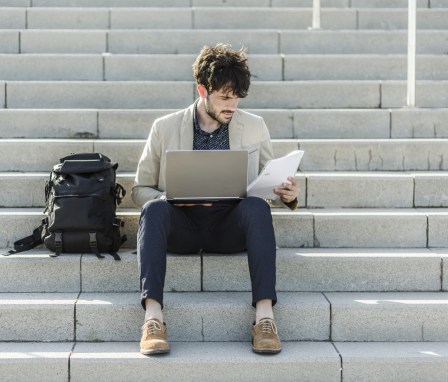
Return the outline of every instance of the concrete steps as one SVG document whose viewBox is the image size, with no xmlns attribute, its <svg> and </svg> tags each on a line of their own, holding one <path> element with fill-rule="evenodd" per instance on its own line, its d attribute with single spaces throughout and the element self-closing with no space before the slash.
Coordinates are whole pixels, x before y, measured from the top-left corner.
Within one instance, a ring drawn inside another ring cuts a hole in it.
<svg viewBox="0 0 448 382">
<path fill-rule="evenodd" d="M 277 158 L 294 150 L 300 149 L 306 152 L 300 167 L 301 171 L 443 171 L 447 169 L 448 164 L 444 159 L 446 155 L 447 139 L 381 139 L 363 140 L 359 139 L 347 140 L 330 139 L 306 140 L 273 140 L 274 153 Z M 51 171 L 53 165 L 59 162 L 59 158 L 73 152 L 100 152 L 110 157 L 119 164 L 120 171 L 128 172 L 135 171 L 142 151 L 145 144 L 145 140 L 109 140 L 101 139 L 97 140 L 41 139 L 1 139 L 0 144 L 0 171 L 5 172 L 29 171 L 27 172 Z"/>
<path fill-rule="evenodd" d="M 448 138 L 448 109 L 411 109 L 404 108 L 400 109 L 259 109 L 246 109 L 263 117 L 270 131 L 271 137 L 285 139 L 293 138 L 308 139 L 376 139 L 399 138 Z M 2 138 L 89 138 L 112 139 L 147 139 L 153 121 L 157 118 L 175 111 L 175 109 L 124 110 L 90 109 L 0 109 L 0 129 Z"/>
<path fill-rule="evenodd" d="M 443 208 L 437 209 L 380 209 L 301 209 L 292 213 L 281 209 L 273 209 L 273 222 L 276 235 L 277 245 L 282 248 L 308 247 L 337 248 L 367 248 L 372 247 L 385 248 L 389 247 L 406 248 L 448 247 L 448 242 L 445 233 L 448 223 L 448 210 Z M 43 208 L 1 208 L 0 213 L 0 222 L 4 229 L 0 234 L 0 247 L 11 247 L 14 241 L 31 234 L 34 228 L 40 225 L 43 214 Z M 139 214 L 139 209 L 119 209 L 117 213 L 125 222 L 124 231 L 128 237 L 125 247 L 135 248 Z"/>
<path fill-rule="evenodd" d="M 196 96 L 191 74 L 191 63 L 202 45 L 225 41 L 236 47 L 247 45 L 254 80 L 250 96 L 239 105 L 266 118 L 277 157 L 299 147 L 307 152 L 297 177 L 301 190 L 299 211 L 272 210 L 278 247 L 277 282 L 280 303 L 274 308 L 285 350 L 276 357 L 255 356 L 250 349 L 250 325 L 253 319 L 246 254 L 226 256 L 204 253 L 185 256 L 169 254 L 165 305 L 172 351 L 169 357 L 149 358 L 137 353 L 143 314 L 139 303 L 138 268 L 135 249 L 139 213 L 127 195 L 117 214 L 126 221 L 127 247 L 121 251 L 121 263 L 107 257 L 101 261 L 91 254 L 64 255 L 53 260 L 43 248 L 0 259 L 0 373 L 2 381 L 28 381 L 143 380 L 154 374 L 159 380 L 250 381 L 444 381 L 448 380 L 447 295 L 448 197 L 445 158 L 448 129 L 447 0 L 418 0 L 417 67 L 417 109 L 404 109 L 407 41 L 407 0 L 322 0 L 322 30 L 311 31 L 311 0 L 51 0 L 0 0 L 0 225 L 0 253 L 38 226 L 43 214 L 43 185 L 54 163 L 69 152 L 100 151 L 120 163 L 118 179 L 130 192 L 137 162 L 154 119 L 192 103 Z"/>
<path fill-rule="evenodd" d="M 220 12 L 221 18 L 215 18 L 216 7 L 210 7 L 176 8 L 172 7 L 150 8 L 58 8 L 32 7 L 28 8 L 19 7 L 5 9 L 0 17 L 0 29 L 277 29 L 288 30 L 307 29 L 311 26 L 312 18 L 312 8 L 254 7 L 222 8 Z M 387 9 L 328 8 L 324 7 L 321 12 L 321 25 L 323 29 L 407 29 L 407 9 Z M 417 25 L 418 29 L 446 29 L 448 25 L 448 9 L 425 9 L 419 8 L 418 12 Z"/>
<path fill-rule="evenodd" d="M 196 97 L 194 84 L 190 81 L 86 81 L 8 81 L 0 83 L 0 108 L 24 109 L 46 109 L 50 108 L 61 109 L 118 109 L 179 108 L 192 103 Z M 316 81 L 260 81 L 252 83 L 250 95 L 239 103 L 242 108 L 287 109 L 316 109 L 327 108 L 331 109 L 352 108 L 400 108 L 406 103 L 406 81 Z M 416 85 L 417 96 L 416 101 L 419 107 L 428 108 L 446 108 L 448 100 L 448 80 L 446 81 L 418 81 Z"/>
<path fill-rule="evenodd" d="M 163 0 L 129 0 L 125 3 L 119 0 L 1 0 L 0 5 L 4 6 L 25 7 L 96 7 L 192 7 L 205 6 L 230 7 L 311 7 L 311 0 L 204 0 L 173 0 L 167 3 Z M 322 7 L 328 7 L 385 8 L 404 8 L 408 6 L 406 0 L 344 0 L 321 0 Z M 441 8 L 448 7 L 446 0 L 418 0 L 416 5 L 420 8 Z"/>
<path fill-rule="evenodd" d="M 396 342 L 430 342 L 447 341 L 447 317 L 448 313 L 447 292 L 279 292 L 278 297 L 283 302 L 274 308 L 279 330 L 284 341 Z M 0 341 L 54 342 L 69 341 L 94 342 L 139 341 L 141 334 L 139 329 L 142 319 L 142 310 L 138 300 L 138 293 L 116 293 L 0 293 L 0 309 L 4 322 L 0 331 Z M 215 342 L 229 342 L 250 341 L 250 325 L 253 313 L 250 292 L 186 292 L 180 293 L 166 292 L 164 300 L 164 315 L 170 324 L 170 341 Z"/>
<path fill-rule="evenodd" d="M 404 292 L 419 291 L 433 292 L 448 289 L 446 278 L 446 270 L 443 266 L 447 255 L 446 251 L 438 249 L 414 248 L 405 249 L 389 248 L 338 249 L 306 248 L 282 248 L 277 251 L 277 290 L 283 292 L 384 292 L 391 291 Z M 116 262 L 110 257 L 100 260 L 90 254 L 65 254 L 56 259 L 49 257 L 47 249 L 37 249 L 24 253 L 0 258 L 0 272 L 3 282 L 0 288 L 0 293 L 77 293 L 81 292 L 100 293 L 139 292 L 137 256 L 129 250 L 120 252 L 121 262 Z M 246 254 L 226 255 L 203 253 L 184 256 L 172 254 L 168 255 L 167 276 L 165 291 L 170 292 L 223 292 L 227 291 L 248 292 L 250 288 L 247 260 Z"/>
<path fill-rule="evenodd" d="M 403 30 L 322 30 L 318 31 L 300 30 L 218 30 L 214 29 L 204 30 L 95 30 L 50 30 L 0 30 L 0 53 L 37 53 L 48 54 L 55 53 L 62 54 L 77 53 L 150 54 L 196 54 L 204 44 L 213 44 L 217 41 L 227 41 L 237 48 L 243 40 L 250 54 L 407 54 L 407 32 Z M 417 34 L 417 54 L 446 54 L 446 41 L 448 30 L 419 30 Z"/>
<path fill-rule="evenodd" d="M 4 54 L 0 56 L 0 68 L 3 80 L 10 81 L 156 81 L 192 81 L 192 75 L 190 67 L 195 57 L 187 54 L 141 55 L 120 54 L 116 55 L 84 54 L 22 54 L 18 55 Z M 337 80 L 406 80 L 406 71 L 407 59 L 405 55 L 314 55 L 281 55 L 277 54 L 267 55 L 257 54 L 249 57 L 253 78 L 258 81 L 299 81 L 310 80 L 314 81 Z M 439 55 L 418 55 L 417 60 L 417 80 L 448 80 L 448 57 Z"/>
<path fill-rule="evenodd" d="M 283 344 L 284 351 L 275 357 L 260 357 L 253 354 L 248 343 L 225 343 L 219 342 L 209 343 L 181 342 L 173 343 L 170 356 L 166 357 L 148 358 L 138 353 L 138 342 L 106 343 L 68 343 L 0 343 L 0 360 L 0 368 L 3 376 L 15 375 L 15 379 L 5 379 L 5 381 L 26 381 L 32 379 L 43 379 L 50 381 L 68 380 L 70 374 L 70 381 L 85 381 L 93 378 L 99 381 L 132 381 L 145 379 L 148 374 L 157 373 L 159 381 L 172 381 L 180 378 L 184 381 L 206 380 L 215 382 L 232 380 L 245 381 L 266 381 L 279 380 L 286 381 L 307 380 L 327 382 L 341 381 L 341 373 L 345 381 L 356 382 L 362 381 L 369 382 L 377 381 L 394 382 L 427 381 L 444 382 L 448 375 L 446 364 L 448 346 L 447 342 L 359 343 L 288 342 Z"/>
<path fill-rule="evenodd" d="M 448 175 L 442 171 L 428 172 L 363 172 L 300 172 L 295 175 L 300 188 L 299 203 L 299 208 L 411 208 L 416 207 L 433 208 L 448 207 Z M 0 206 L 9 208 L 20 207 L 45 207 L 44 185 L 49 176 L 49 171 L 44 173 L 26 172 L 28 173 L 14 172 L 0 173 L 0 191 L 3 195 Z M 131 191 L 136 173 L 119 173 L 117 180 L 128 191 L 120 206 L 122 208 L 134 208 L 131 198 Z M 11 190 L 15 190 L 12 194 Z"/>
</svg>

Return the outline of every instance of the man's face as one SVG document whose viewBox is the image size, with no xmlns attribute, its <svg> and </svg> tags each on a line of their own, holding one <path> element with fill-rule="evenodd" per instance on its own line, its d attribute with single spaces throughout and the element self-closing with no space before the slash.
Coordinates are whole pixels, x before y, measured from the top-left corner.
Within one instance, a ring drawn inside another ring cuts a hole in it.
<svg viewBox="0 0 448 382">
<path fill-rule="evenodd" d="M 211 93 L 208 93 L 205 99 L 205 109 L 208 115 L 212 118 L 217 121 L 221 124 L 228 124 L 231 120 L 234 113 L 237 109 L 239 98 L 231 91 L 225 91 L 219 90 Z"/>
</svg>

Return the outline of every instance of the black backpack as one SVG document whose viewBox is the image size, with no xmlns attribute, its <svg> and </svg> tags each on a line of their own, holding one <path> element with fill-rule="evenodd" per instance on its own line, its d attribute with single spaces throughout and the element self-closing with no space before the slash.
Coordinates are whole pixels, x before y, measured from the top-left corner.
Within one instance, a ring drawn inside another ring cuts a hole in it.
<svg viewBox="0 0 448 382">
<path fill-rule="evenodd" d="M 116 253 L 127 237 L 120 235 L 120 227 L 124 227 L 124 222 L 116 217 L 116 208 L 121 202 L 126 193 L 125 189 L 116 182 L 116 171 L 118 164 L 113 164 L 109 158 L 99 153 L 82 153 L 67 156 L 61 159 L 59 164 L 55 165 L 45 186 L 46 207 L 44 212 L 47 216 L 42 220 L 42 225 L 35 229 L 32 235 L 18 241 L 14 243 L 14 250 L 9 251 L 6 256 L 31 249 L 42 243 L 50 250 L 55 253 L 49 256 L 56 257 L 63 253 L 81 253 L 90 252 L 95 254 L 99 258 L 105 258 L 101 253 L 108 253 L 113 256 L 116 261 L 121 259 Z"/>
</svg>

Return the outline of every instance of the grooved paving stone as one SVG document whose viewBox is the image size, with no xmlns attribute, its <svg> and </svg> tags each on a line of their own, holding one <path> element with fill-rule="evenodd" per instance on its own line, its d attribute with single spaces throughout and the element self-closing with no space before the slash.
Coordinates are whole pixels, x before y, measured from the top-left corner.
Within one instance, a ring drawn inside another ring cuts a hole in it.
<svg viewBox="0 0 448 382">
<path fill-rule="evenodd" d="M 351 0 L 351 6 L 357 8 L 407 8 L 408 4 L 407 0 Z M 417 0 L 416 2 L 418 7 L 422 7 L 427 8 L 429 4 L 429 0 Z M 431 4 L 432 2 L 434 0 L 431 0 Z"/>
<path fill-rule="evenodd" d="M 139 160 L 145 146 L 146 141 L 140 140 L 124 140 L 120 141 L 112 140 L 105 140 L 101 139 L 94 142 L 94 152 L 100 152 L 118 162 L 120 171 L 131 171 L 135 172 L 137 168 Z"/>
<path fill-rule="evenodd" d="M 448 81 L 416 81 L 416 106 L 426 108 L 446 108 L 448 105 Z M 406 82 L 400 81 L 386 81 L 381 84 L 381 108 L 401 108 L 407 104 L 406 97 Z"/>
<path fill-rule="evenodd" d="M 313 248 L 309 249 L 296 248 L 292 249 L 280 248 L 277 252 L 277 291 L 284 291 L 435 291 L 440 290 L 441 282 L 441 255 L 425 249 L 378 249 L 374 248 L 364 249 L 317 249 Z M 203 287 L 205 291 L 251 291 L 246 253 L 235 255 L 203 254 Z"/>
<path fill-rule="evenodd" d="M 261 116 L 264 120 L 269 130 L 270 135 L 272 139 L 289 138 L 293 138 L 294 120 L 293 111 L 286 109 L 245 109 L 254 114 Z"/>
<path fill-rule="evenodd" d="M 327 55 L 321 54 L 319 55 L 285 55 L 285 80 L 403 80 L 407 79 L 407 59 L 405 55 L 372 55 L 368 54 L 350 55 Z M 448 80 L 448 57 L 437 55 L 418 55 L 416 59 L 416 80 Z"/>
<path fill-rule="evenodd" d="M 6 101 L 5 97 L 6 89 L 6 83 L 3 81 L 1 81 L 0 84 L 0 109 L 4 109 L 6 106 Z"/>
<path fill-rule="evenodd" d="M 82 292 L 139 292 L 139 273 L 137 261 L 137 255 L 128 251 L 122 251 L 118 253 L 122 261 L 115 261 L 111 256 L 107 256 L 100 261 L 94 256 L 84 254 L 82 258 Z M 201 259 L 199 255 L 180 255 L 168 254 L 167 259 L 167 272 L 165 282 L 165 291 L 170 292 L 201 291 Z"/>
<path fill-rule="evenodd" d="M 351 81 L 299 81 L 277 82 L 252 82 L 250 95 L 246 98 L 241 100 L 240 104 L 242 108 L 292 108 L 290 109 L 315 108 L 378 108 L 380 105 L 380 84 L 376 81 L 365 81 L 361 82 Z"/>
<path fill-rule="evenodd" d="M 0 6 L 7 7 L 26 7 L 31 6 L 31 0 L 0 0 Z"/>
<path fill-rule="evenodd" d="M 77 297 L 78 293 L 46 293 L 42 294 L 36 293 L 0 293 L 0 315 L 2 318 L 2 324 L 0 327 L 0 341 L 72 341 L 74 338 L 74 315 L 75 301 Z"/>
<path fill-rule="evenodd" d="M 270 7 L 271 0 L 192 0 L 192 6 L 195 7 Z"/>
<path fill-rule="evenodd" d="M 2 281 L 0 285 L 0 293 L 22 293 L 53 292 L 64 293 L 81 291 L 81 279 L 80 254 L 63 254 L 56 258 L 49 257 L 49 251 L 45 249 L 38 249 L 5 257 L 0 255 L 0 278 Z M 8 249 L 1 249 L 0 253 L 6 252 Z"/>
<path fill-rule="evenodd" d="M 107 81 L 133 80 L 134 81 L 154 80 L 181 81 L 193 81 L 192 65 L 195 59 L 193 55 L 186 54 L 170 55 L 145 55 L 147 54 L 137 55 L 119 54 L 117 55 L 105 55 L 105 77 Z"/>
<path fill-rule="evenodd" d="M 254 311 L 251 305 L 251 294 L 246 292 L 187 292 L 183 293 L 164 293 L 164 320 L 168 323 L 169 337 L 170 341 L 250 341 Z M 82 293 L 76 306 L 77 326 L 76 331 L 77 339 L 81 341 L 135 341 L 140 339 L 140 330 L 144 317 L 144 312 L 140 304 L 139 293 L 104 293 L 100 294 Z M 330 313 L 328 301 L 319 293 L 293 293 L 281 292 L 278 297 L 280 302 L 273 309 L 280 332 L 284 341 L 311 340 L 328 340 L 330 333 Z"/>
<path fill-rule="evenodd" d="M 224 41 L 230 44 L 235 48 L 240 48 L 243 44 L 248 49 L 248 53 L 273 54 L 279 53 L 278 46 L 278 31 L 262 30 L 258 31 L 252 30 L 211 30 L 159 30 L 121 31 L 113 30 L 109 32 L 109 40 L 108 51 L 112 53 L 153 54 L 176 54 L 180 53 L 197 55 L 204 45 L 215 45 L 216 43 Z"/>
<path fill-rule="evenodd" d="M 288 8 L 289 9 L 275 8 L 246 8 L 236 7 L 233 9 L 228 8 L 220 9 L 217 14 L 216 8 L 198 8 L 194 9 L 194 29 L 279 29 L 284 30 L 291 29 L 295 30 L 300 29 L 308 29 L 312 24 L 312 9 Z M 324 29 L 357 29 L 357 14 L 356 10 L 348 9 L 327 9 L 323 8 L 321 12 L 321 24 Z"/>
<path fill-rule="evenodd" d="M 280 40 L 280 52 L 284 54 L 407 54 L 407 31 L 392 31 L 370 30 L 344 31 L 330 31 L 320 30 L 318 31 L 281 31 Z M 417 31 L 417 44 L 416 49 L 418 54 L 447 54 L 446 40 L 448 36 L 448 31 Z"/>
<path fill-rule="evenodd" d="M 380 9 L 358 10 L 358 17 L 359 29 L 408 29 L 408 11 L 405 7 L 404 9 Z M 418 30 L 427 29 L 435 30 L 440 29 L 444 30 L 448 29 L 448 10 L 419 9 L 417 12 L 416 23 Z"/>
<path fill-rule="evenodd" d="M 444 159 L 447 154 L 447 139 L 374 139 L 370 140 L 352 139 L 341 140 L 337 139 L 325 139 L 313 140 L 299 140 L 299 149 L 306 151 L 299 168 L 303 171 L 428 171 L 445 171 L 448 167 Z"/>
<path fill-rule="evenodd" d="M 59 159 L 73 152 L 100 152 L 111 158 L 114 161 L 119 163 L 119 172 L 135 172 L 142 152 L 146 143 L 146 139 L 134 140 L 130 139 L 124 140 L 111 140 L 101 139 L 97 140 L 83 139 L 0 139 L 0 160 L 4 160 L 0 167 L 0 171 L 10 172 L 25 171 L 50 171 L 55 163 L 59 163 Z M 285 155 L 293 150 L 297 150 L 298 146 L 296 141 L 281 140 L 273 141 L 275 157 Z"/>
<path fill-rule="evenodd" d="M 0 202 L 0 207 L 12 208 L 23 207 L 45 207 L 45 183 L 48 178 L 49 180 L 49 173 L 21 173 L 15 172 L 13 173 L 0 173 L 0 195 L 2 195 Z M 10 191 L 14 189 L 14 193 Z"/>
<path fill-rule="evenodd" d="M 131 108 L 129 109 L 176 107 L 181 108 L 193 103 L 193 82 L 178 82 L 164 83 L 155 81 L 147 82 L 81 82 L 77 81 L 67 82 L 31 82 L 9 82 L 7 90 L 8 108 L 73 108 L 77 109 L 94 108 Z"/>
<path fill-rule="evenodd" d="M 5 30 L 1 30 L 0 33 L 0 53 L 19 53 L 19 32 L 15 31 Z"/>
<path fill-rule="evenodd" d="M 448 109 L 437 109 L 403 108 L 405 109 L 391 110 L 391 138 L 448 138 Z"/>
<path fill-rule="evenodd" d="M 361 249 L 333 249 L 283 249 L 279 251 L 281 261 L 277 263 L 277 272 L 278 278 L 277 287 L 281 290 L 326 291 L 433 291 L 440 290 L 441 263 L 439 254 L 435 254 L 425 249 L 408 249 L 404 250 L 396 248 L 384 249 L 373 248 Z"/>
<path fill-rule="evenodd" d="M 30 209 L 2 208 L 0 211 L 0 224 L 3 228 L 0 231 L 0 248 L 6 248 L 10 249 L 13 248 L 14 242 L 32 234 L 35 228 L 40 227 L 43 216 L 43 208 L 35 209 Z"/>
<path fill-rule="evenodd" d="M 139 8 L 133 9 L 112 9 L 110 11 L 110 15 L 111 23 L 110 27 L 114 29 L 188 29 L 192 28 L 193 12 L 191 8 L 180 8 L 176 9 L 172 8 L 153 8 L 143 9 Z"/>
<path fill-rule="evenodd" d="M 128 138 L 137 139 L 135 138 L 147 139 L 149 135 L 153 122 L 158 118 L 159 118 L 175 111 L 172 109 L 160 109 L 156 110 L 99 110 L 98 123 L 99 137 L 105 139 L 117 139 Z"/>
<path fill-rule="evenodd" d="M 59 30 L 25 30 L 20 32 L 20 53 L 64 53 L 103 53 L 107 51 L 107 31 Z"/>
<path fill-rule="evenodd" d="M 49 8 L 36 8 L 34 7 L 27 10 L 27 23 L 28 29 L 109 29 L 109 9 L 97 9 Z"/>
<path fill-rule="evenodd" d="M 49 150 L 48 140 L 40 139 L 31 140 L 25 139 L 21 140 L 3 139 L 0 142 L 0 171 L 46 171 L 50 172 L 55 164 L 59 163 L 59 159 L 75 152 L 94 152 L 93 140 L 51 140 L 51 150 Z"/>
<path fill-rule="evenodd" d="M 340 173 L 306 173 L 307 179 L 307 208 L 412 208 L 414 203 L 414 175 L 406 173 L 386 173 L 376 172 L 372 173 L 366 172 L 344 172 Z"/>
<path fill-rule="evenodd" d="M 5 109 L 0 111 L 0 126 L 2 138 L 94 138 L 98 136 L 97 125 L 98 112 L 94 110 L 38 110 L 30 109 L 26 110 L 18 109 Z"/>
<path fill-rule="evenodd" d="M 431 235 L 444 226 L 448 212 L 441 210 L 436 217 L 434 211 L 403 209 L 396 210 L 392 209 L 328 210 L 300 210 L 292 212 L 285 209 L 272 209 L 273 222 L 276 238 L 277 246 L 284 248 L 313 247 L 383 247 L 390 247 L 423 248 L 427 247 L 427 221 L 429 216 L 429 242 L 431 247 Z M 43 214 L 43 209 L 27 208 L 2 208 L 0 212 L 0 222 L 7 230 L 0 231 L 0 248 L 12 247 L 14 241 L 31 234 L 35 228 L 40 225 Z M 124 248 L 135 248 L 139 217 L 140 213 L 138 209 L 117 209 L 117 216 L 126 222 L 122 232 L 127 235 L 128 241 L 124 244 Z M 440 226 L 434 228 L 431 224 L 431 219 Z"/>
<path fill-rule="evenodd" d="M 124 3 L 123 0 L 33 0 L 33 6 L 36 7 L 40 6 L 45 7 L 116 7 L 156 7 L 160 6 L 169 7 L 190 7 L 190 0 L 171 0 L 167 3 L 166 0 L 152 0 L 148 2 L 148 0 L 126 0 Z"/>
<path fill-rule="evenodd" d="M 325 293 L 332 307 L 332 340 L 337 341 L 433 341 L 447 341 L 448 335 L 448 296 L 447 292 L 390 293 Z"/>
<path fill-rule="evenodd" d="M 94 379 L 99 382 L 104 381 L 129 381 L 144 380 L 149 375 L 157 375 L 157 380 L 161 382 L 179 380 L 187 382 L 200 381 L 221 382 L 234 380 L 241 381 L 252 381 L 269 382 L 274 380 L 291 381 L 305 380 L 320 382 L 340 382 L 341 364 L 339 356 L 332 345 L 327 343 L 284 343 L 282 352 L 274 357 L 264 357 L 253 353 L 249 343 L 197 343 L 193 342 L 185 343 L 170 343 L 171 351 L 169 356 L 163 357 L 148 357 L 140 354 L 138 343 L 126 343 L 100 344 L 77 343 L 71 358 L 70 367 L 71 371 L 70 376 L 73 382 Z"/>
<path fill-rule="evenodd" d="M 443 382 L 448 379 L 448 342 L 423 342 L 387 343 L 342 343 L 338 342 L 334 344 L 343 361 L 343 369 L 342 373 L 344 382 L 371 382 L 375 381 L 390 382 L 416 382 L 420 381 Z"/>
<path fill-rule="evenodd" d="M 272 209 L 274 232 L 275 230 L 276 242 L 277 246 L 282 247 L 314 247 L 314 225 L 313 227 L 314 220 L 313 215 L 307 211 L 303 211 L 291 212 L 285 209 Z"/>
<path fill-rule="evenodd" d="M 415 207 L 448 207 L 448 174 L 440 172 L 432 172 L 420 174 L 416 172 L 415 177 Z"/>
<path fill-rule="evenodd" d="M 448 238 L 446 234 L 448 227 L 448 209 L 443 208 L 426 209 L 422 208 L 418 211 L 427 215 L 428 219 L 428 247 L 448 247 Z"/>
<path fill-rule="evenodd" d="M 7 382 L 29 381 L 33 380 L 40 381 L 57 382 L 69 380 L 69 361 L 74 344 L 69 342 L 67 343 L 34 343 L 0 343 L 0 373 L 2 381 Z"/>
<path fill-rule="evenodd" d="M 274 7 L 310 7 L 310 0 L 271 0 L 271 6 Z M 320 2 L 322 7 L 335 8 L 346 8 L 350 6 L 350 0 L 323 0 Z M 197 1 L 199 0 L 192 0 Z M 208 1 L 204 0 L 202 1 Z"/>
<path fill-rule="evenodd" d="M 335 247 L 372 247 L 385 248 L 389 247 L 406 248 L 421 248 L 427 246 L 427 217 L 424 213 L 410 209 L 402 209 L 398 211 L 390 210 L 371 210 L 367 209 L 355 210 L 311 210 L 314 215 L 315 247 Z"/>
<path fill-rule="evenodd" d="M 441 256 L 442 262 L 442 290 L 447 292 L 448 288 L 448 270 L 446 266 L 446 264 L 448 260 L 448 248 L 434 248 L 430 250 L 437 255 Z"/>
<path fill-rule="evenodd" d="M 103 81 L 103 62 L 101 56 L 97 56 L 53 55 L 36 55 L 23 54 L 19 55 L 0 55 L 0 71 L 4 80 L 23 81 L 66 80 Z"/>
<path fill-rule="evenodd" d="M 0 207 L 12 208 L 23 207 L 45 207 L 45 183 L 49 176 L 49 171 L 44 173 L 20 173 L 16 172 L 10 173 L 0 173 L 0 195 L 5 196 L 0 199 Z M 117 182 L 124 187 L 127 192 L 119 207 L 122 208 L 134 208 L 138 207 L 132 202 L 131 194 L 134 183 L 135 176 L 135 172 L 131 173 L 118 172 L 117 177 Z M 298 195 L 299 206 L 304 207 L 306 198 L 306 177 L 299 173 L 295 175 L 299 188 L 299 197 Z M 17 190 L 13 193 L 9 192 L 11 190 Z M 110 159 L 114 160 L 114 156 Z"/>
<path fill-rule="evenodd" d="M 24 29 L 26 26 L 26 9 L 22 8 L 4 8 L 0 14 L 0 29 Z"/>
<path fill-rule="evenodd" d="M 145 81 L 143 80 L 192 81 L 193 79 L 192 64 L 194 63 L 196 56 L 188 54 L 163 55 L 159 54 L 151 55 L 133 55 L 121 54 L 119 55 L 105 55 L 105 78 L 109 81 L 132 80 Z M 252 80 L 257 80 L 282 81 L 282 57 L 279 55 L 267 55 L 257 54 L 248 57 L 248 62 L 251 69 L 251 76 Z"/>
</svg>

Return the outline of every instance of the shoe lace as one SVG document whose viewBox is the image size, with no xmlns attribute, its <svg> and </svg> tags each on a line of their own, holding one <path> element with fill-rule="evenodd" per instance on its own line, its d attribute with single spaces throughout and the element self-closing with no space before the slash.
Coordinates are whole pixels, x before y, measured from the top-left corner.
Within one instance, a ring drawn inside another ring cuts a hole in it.
<svg viewBox="0 0 448 382">
<path fill-rule="evenodd" d="M 152 335 L 157 331 L 161 331 L 162 329 L 162 327 L 160 323 L 154 320 L 148 320 L 143 326 L 142 330 L 146 330 L 148 335 Z"/>
<path fill-rule="evenodd" d="M 277 328 L 275 322 L 270 319 L 265 319 L 260 321 L 261 325 L 262 323 L 262 331 L 263 333 L 267 333 L 274 332 L 276 335 L 277 333 Z"/>
</svg>

